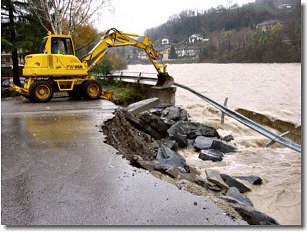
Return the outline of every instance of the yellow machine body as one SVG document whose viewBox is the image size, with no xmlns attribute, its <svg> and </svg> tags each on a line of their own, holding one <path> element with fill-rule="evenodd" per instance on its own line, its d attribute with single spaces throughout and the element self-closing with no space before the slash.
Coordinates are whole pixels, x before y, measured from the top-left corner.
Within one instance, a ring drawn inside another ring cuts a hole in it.
<svg viewBox="0 0 307 233">
<path fill-rule="evenodd" d="M 82 63 L 75 55 L 75 51 L 72 39 L 70 35 L 50 35 L 45 37 L 43 42 L 44 52 L 45 53 L 27 55 L 25 58 L 25 62 L 23 72 L 24 77 L 61 77 L 84 76 L 88 75 L 88 69 L 86 63 Z M 60 48 L 56 51 L 52 51 L 52 43 L 55 41 L 60 41 L 62 44 L 62 48 Z"/>
<path fill-rule="evenodd" d="M 63 91 L 67 91 L 72 97 L 85 97 L 91 99 L 96 99 L 102 92 L 101 86 L 94 78 L 89 76 L 89 72 L 95 69 L 96 65 L 100 63 L 106 54 L 109 47 L 134 46 L 143 49 L 158 72 L 158 80 L 156 86 L 160 88 L 170 87 L 174 82 L 172 77 L 167 74 L 165 64 L 159 64 L 156 60 L 160 58 L 160 55 L 154 48 L 148 36 L 143 36 L 142 42 L 131 37 L 139 37 L 139 35 L 130 33 L 123 33 L 114 28 L 107 31 L 106 33 L 91 51 L 80 60 L 75 55 L 75 49 L 71 35 L 58 35 L 50 34 L 44 38 L 42 45 L 42 53 L 27 55 L 25 61 L 23 72 L 26 82 L 23 87 L 19 87 L 13 84 L 11 86 L 15 91 L 36 102 L 48 102 L 52 97 L 54 92 Z M 110 98 L 110 92 L 101 98 Z"/>
</svg>

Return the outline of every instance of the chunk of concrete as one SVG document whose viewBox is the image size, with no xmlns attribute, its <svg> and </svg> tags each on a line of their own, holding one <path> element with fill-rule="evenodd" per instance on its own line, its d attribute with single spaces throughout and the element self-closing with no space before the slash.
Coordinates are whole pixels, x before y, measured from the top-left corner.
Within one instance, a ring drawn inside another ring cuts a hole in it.
<svg viewBox="0 0 307 233">
<path fill-rule="evenodd" d="M 138 115 L 140 113 L 155 107 L 159 105 L 160 103 L 160 102 L 159 98 L 149 98 L 151 99 L 147 99 L 128 105 L 126 108 L 127 111 L 135 115 Z"/>
</svg>

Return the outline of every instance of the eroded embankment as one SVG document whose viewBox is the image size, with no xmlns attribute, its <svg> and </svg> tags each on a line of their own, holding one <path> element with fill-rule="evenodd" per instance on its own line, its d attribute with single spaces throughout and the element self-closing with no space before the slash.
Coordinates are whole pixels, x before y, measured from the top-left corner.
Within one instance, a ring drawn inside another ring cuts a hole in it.
<svg viewBox="0 0 307 233">
<path fill-rule="evenodd" d="M 277 130 L 280 132 L 284 132 L 288 131 L 290 132 L 288 136 L 287 137 L 293 141 L 299 144 L 301 144 L 301 126 L 298 126 L 293 123 L 285 121 L 279 119 L 275 119 L 266 115 L 252 111 L 246 109 L 240 109 L 242 108 L 236 109 L 236 113 L 237 112 L 258 123 L 262 125 L 265 125 L 269 127 Z"/>
<path fill-rule="evenodd" d="M 225 153 L 235 153 L 236 149 L 229 141 L 234 140 L 231 136 L 221 139 L 219 135 L 215 129 L 199 123 L 189 121 L 187 112 L 183 109 L 173 106 L 161 106 L 144 112 L 137 116 L 125 110 L 117 110 L 113 119 L 106 121 L 102 127 L 107 142 L 118 150 L 130 161 L 132 165 L 144 168 L 150 171 L 155 176 L 174 184 L 179 188 L 188 191 L 197 195 L 203 195 L 209 198 L 222 208 L 232 217 L 245 219 L 249 224 L 264 225 L 278 224 L 276 220 L 258 210 L 253 207 L 253 203 L 243 194 L 251 190 L 238 181 L 247 177 L 231 177 L 226 174 L 220 174 L 217 170 L 206 169 L 206 176 L 200 176 L 193 167 L 190 167 L 185 160 L 177 151 L 182 148 L 193 148 L 199 152 L 199 159 L 203 160 L 222 161 Z M 261 182 L 261 178 L 250 176 L 248 182 Z"/>
</svg>

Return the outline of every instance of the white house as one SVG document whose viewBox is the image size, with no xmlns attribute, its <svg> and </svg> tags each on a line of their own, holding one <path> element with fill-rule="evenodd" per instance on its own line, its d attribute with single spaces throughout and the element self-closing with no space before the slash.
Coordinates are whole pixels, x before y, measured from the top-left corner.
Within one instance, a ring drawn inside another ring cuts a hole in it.
<svg viewBox="0 0 307 233">
<path fill-rule="evenodd" d="M 170 44 L 170 42 L 168 38 L 162 38 L 161 43 L 163 44 L 161 45 L 166 45 Z"/>
<path fill-rule="evenodd" d="M 192 34 L 194 35 L 189 36 L 188 41 L 190 44 L 193 43 L 208 41 L 210 39 L 206 38 L 206 39 L 201 36 L 202 35 L 196 34 Z"/>
</svg>

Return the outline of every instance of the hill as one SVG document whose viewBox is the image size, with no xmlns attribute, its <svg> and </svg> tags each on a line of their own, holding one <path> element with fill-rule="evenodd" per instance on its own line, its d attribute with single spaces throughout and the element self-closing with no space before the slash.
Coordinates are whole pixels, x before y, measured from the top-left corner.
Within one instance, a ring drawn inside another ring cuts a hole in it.
<svg viewBox="0 0 307 233">
<path fill-rule="evenodd" d="M 187 59 L 187 56 L 181 56 L 184 48 L 192 47 L 197 48 L 195 53 L 199 55 L 193 60 L 211 62 L 300 62 L 301 58 L 301 4 L 299 0 L 280 0 L 276 1 L 270 0 L 258 0 L 254 3 L 246 4 L 241 7 L 234 5 L 228 8 L 221 6 L 200 12 L 188 10 L 182 12 L 169 18 L 167 22 L 157 27 L 146 30 L 146 34 L 154 41 L 157 46 L 170 51 L 171 47 L 175 48 L 177 55 L 177 59 Z M 191 44 L 191 35 L 199 36 L 199 38 Z M 162 42 L 166 37 L 168 41 L 162 46 Z"/>
</svg>

